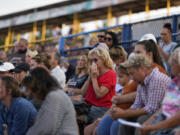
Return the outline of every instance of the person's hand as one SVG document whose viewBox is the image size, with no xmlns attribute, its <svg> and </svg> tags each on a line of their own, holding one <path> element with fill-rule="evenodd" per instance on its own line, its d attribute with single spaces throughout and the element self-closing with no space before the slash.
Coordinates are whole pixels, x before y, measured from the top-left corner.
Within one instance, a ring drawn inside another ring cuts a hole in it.
<svg viewBox="0 0 180 135">
<path fill-rule="evenodd" d="M 111 101 L 112 101 L 113 104 L 117 104 L 119 99 L 117 98 L 120 96 L 116 95 L 114 96 L 113 96 Z"/>
<path fill-rule="evenodd" d="M 121 101 L 123 101 L 122 95 L 116 95 L 112 97 L 112 103 L 115 104 L 121 104 Z"/>
<path fill-rule="evenodd" d="M 68 93 L 72 95 L 75 95 L 81 93 L 80 89 L 76 89 L 70 88 L 72 89 L 69 89 Z"/>
<path fill-rule="evenodd" d="M 101 120 L 101 118 L 98 118 L 95 122 L 96 128 Z"/>
<path fill-rule="evenodd" d="M 175 135 L 180 135 L 180 130 L 176 130 L 178 131 L 175 131 Z"/>
<path fill-rule="evenodd" d="M 96 64 L 94 63 L 92 63 L 91 68 L 91 78 L 97 78 L 99 75 L 99 71 Z"/>
<path fill-rule="evenodd" d="M 67 93 L 72 94 L 73 90 L 72 88 L 68 88 L 66 89 Z"/>
<path fill-rule="evenodd" d="M 112 107 L 110 111 L 110 115 L 113 120 L 115 120 L 119 118 L 124 116 L 125 112 L 124 110 L 118 107 Z"/>
<path fill-rule="evenodd" d="M 159 43 L 156 44 L 158 50 L 160 51 L 163 50 Z"/>
<path fill-rule="evenodd" d="M 139 129 L 140 134 L 143 135 L 148 135 L 152 130 L 153 132 L 153 126 L 144 124 L 143 123 L 142 128 Z"/>
<path fill-rule="evenodd" d="M 91 66 L 89 66 L 88 71 L 89 76 L 91 73 Z"/>
<path fill-rule="evenodd" d="M 77 101 L 82 102 L 83 100 L 81 95 L 76 95 L 78 96 L 72 96 L 70 97 L 71 101 Z"/>
</svg>

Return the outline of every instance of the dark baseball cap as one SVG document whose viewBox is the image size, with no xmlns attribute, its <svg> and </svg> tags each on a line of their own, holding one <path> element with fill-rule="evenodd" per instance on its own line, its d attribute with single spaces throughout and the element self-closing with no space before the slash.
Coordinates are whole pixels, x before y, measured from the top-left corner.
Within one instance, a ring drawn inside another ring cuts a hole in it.
<svg viewBox="0 0 180 135">
<path fill-rule="evenodd" d="M 11 70 L 16 73 L 21 73 L 19 72 L 25 71 L 26 72 L 30 70 L 30 67 L 28 63 L 23 62 L 23 63 L 18 64 L 15 68 L 16 69 Z"/>
</svg>

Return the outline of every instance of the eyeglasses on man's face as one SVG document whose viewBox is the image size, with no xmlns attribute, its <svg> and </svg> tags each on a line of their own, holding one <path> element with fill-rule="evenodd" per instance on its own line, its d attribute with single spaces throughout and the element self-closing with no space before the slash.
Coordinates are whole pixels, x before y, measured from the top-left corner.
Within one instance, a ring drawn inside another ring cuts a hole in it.
<svg viewBox="0 0 180 135">
<path fill-rule="evenodd" d="M 98 35 L 98 38 L 103 38 L 104 40 L 105 36 L 101 35 Z"/>
</svg>

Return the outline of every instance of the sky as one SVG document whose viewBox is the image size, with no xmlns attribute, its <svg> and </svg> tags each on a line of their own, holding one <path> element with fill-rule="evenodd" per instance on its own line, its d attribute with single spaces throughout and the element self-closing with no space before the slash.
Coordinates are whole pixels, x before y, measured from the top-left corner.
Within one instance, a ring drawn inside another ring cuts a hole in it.
<svg viewBox="0 0 180 135">
<path fill-rule="evenodd" d="M 69 0 L 0 0 L 0 16 L 6 15 L 17 12 L 22 11 L 29 9 L 35 8 L 43 6 L 52 4 L 62 2 L 67 1 Z"/>
</svg>

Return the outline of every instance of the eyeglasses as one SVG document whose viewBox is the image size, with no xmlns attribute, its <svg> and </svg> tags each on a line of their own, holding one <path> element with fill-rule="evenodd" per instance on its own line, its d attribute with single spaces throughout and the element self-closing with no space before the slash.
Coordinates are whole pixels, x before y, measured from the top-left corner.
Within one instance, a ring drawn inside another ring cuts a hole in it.
<svg viewBox="0 0 180 135">
<path fill-rule="evenodd" d="M 90 59 L 90 63 L 96 62 L 95 63 L 99 60 L 96 58 L 92 59 Z"/>
<path fill-rule="evenodd" d="M 111 41 L 112 39 L 113 38 L 109 38 L 105 37 L 105 40 Z"/>
<path fill-rule="evenodd" d="M 104 38 L 106 37 L 102 35 L 98 35 L 98 38 Z"/>
</svg>

